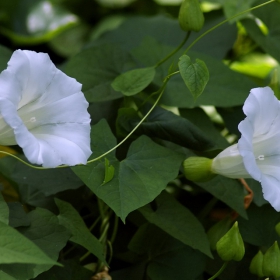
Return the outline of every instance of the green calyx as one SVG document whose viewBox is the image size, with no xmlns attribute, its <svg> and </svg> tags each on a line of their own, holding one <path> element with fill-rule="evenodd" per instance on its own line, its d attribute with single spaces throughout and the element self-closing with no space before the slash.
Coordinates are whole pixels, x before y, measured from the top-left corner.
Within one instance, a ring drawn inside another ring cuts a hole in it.
<svg viewBox="0 0 280 280">
<path fill-rule="evenodd" d="M 235 222 L 231 229 L 217 242 L 216 247 L 218 255 L 220 256 L 222 260 L 227 261 L 235 260 L 236 261 L 240 261 L 243 257 L 245 253 L 245 249 L 243 241 L 239 231 L 238 224 L 239 223 Z"/>
<path fill-rule="evenodd" d="M 183 163 L 184 170 L 184 174 L 187 179 L 191 181 L 198 182 L 204 182 L 209 180 L 216 176 L 216 174 L 215 174 L 211 171 L 212 159 L 201 157 L 188 157 Z"/>
<path fill-rule="evenodd" d="M 204 17 L 199 4 L 198 0 L 184 0 L 181 5 L 179 13 L 179 21 L 181 28 L 185 31 L 196 31 L 196 32 L 200 31 L 204 24 Z"/>
<path fill-rule="evenodd" d="M 277 241 L 275 241 L 273 245 L 268 249 L 264 255 L 262 269 L 265 276 L 270 277 L 276 278 L 280 277 L 280 252 Z"/>
<path fill-rule="evenodd" d="M 263 267 L 263 257 L 264 257 L 262 252 L 260 250 L 254 257 L 251 262 L 249 269 L 251 273 L 257 275 L 259 277 L 264 277 L 263 270 L 262 265 Z"/>
</svg>

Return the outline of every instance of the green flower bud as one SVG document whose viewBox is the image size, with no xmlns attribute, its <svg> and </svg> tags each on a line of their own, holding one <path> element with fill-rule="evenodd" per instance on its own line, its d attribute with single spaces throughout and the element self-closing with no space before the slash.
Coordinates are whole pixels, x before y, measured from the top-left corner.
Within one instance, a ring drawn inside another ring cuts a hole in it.
<svg viewBox="0 0 280 280">
<path fill-rule="evenodd" d="M 280 253 L 277 241 L 275 241 L 273 245 L 268 249 L 264 255 L 263 262 L 263 267 L 262 267 L 264 275 L 270 277 L 276 278 L 280 277 Z"/>
<path fill-rule="evenodd" d="M 264 257 L 261 251 L 259 251 L 254 257 L 251 262 L 249 269 L 251 273 L 257 275 L 259 277 L 264 277 L 263 270 L 262 265 L 263 267 L 263 257 Z"/>
<path fill-rule="evenodd" d="M 275 227 L 275 229 L 278 235 L 280 236 L 280 223 L 278 223 Z"/>
<path fill-rule="evenodd" d="M 245 250 L 243 241 L 238 228 L 238 224 L 239 223 L 235 222 L 231 229 L 218 241 L 216 246 L 218 255 L 220 256 L 222 260 L 227 261 L 233 260 L 238 261 L 240 261 L 243 257 L 245 253 Z"/>
<path fill-rule="evenodd" d="M 216 245 L 220 238 L 226 234 L 230 228 L 232 222 L 230 218 L 228 217 L 226 217 L 226 218 L 220 221 L 215 224 L 208 230 L 207 234 L 210 245 L 211 250 L 216 250 Z"/>
<path fill-rule="evenodd" d="M 204 17 L 199 4 L 198 0 L 184 0 L 181 5 L 179 13 L 179 21 L 181 28 L 185 31 L 196 31 L 196 32 L 200 31 L 204 24 Z"/>
<path fill-rule="evenodd" d="M 212 172 L 211 167 L 212 163 L 212 159 L 205 158 L 203 157 L 190 157 L 185 160 L 183 164 L 185 177 L 189 180 L 191 181 L 198 182 L 204 182 L 209 180 L 216 176 L 217 175 Z"/>
</svg>

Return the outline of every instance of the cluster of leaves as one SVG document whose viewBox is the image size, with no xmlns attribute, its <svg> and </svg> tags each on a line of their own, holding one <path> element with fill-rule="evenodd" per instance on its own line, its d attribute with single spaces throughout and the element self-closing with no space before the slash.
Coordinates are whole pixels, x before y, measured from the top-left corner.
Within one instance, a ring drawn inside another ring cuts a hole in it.
<svg viewBox="0 0 280 280">
<path fill-rule="evenodd" d="M 0 33 L 5 45 L 0 45 L 0 71 L 4 70 L 14 48 L 25 48 L 49 52 L 51 57 L 65 73 L 83 83 L 83 91 L 90 105 L 89 110 L 92 120 L 91 138 L 92 160 L 112 149 L 130 133 L 149 112 L 147 117 L 134 133 L 115 150 L 85 166 L 40 170 L 33 169 L 10 157 L 0 158 L 2 195 L 0 199 L 0 278 L 5 280 L 46 279 L 74 280 L 89 279 L 106 266 L 110 266 L 110 275 L 115 280 L 132 279 L 136 280 L 207 279 L 217 271 L 222 263 L 215 251 L 216 243 L 238 216 L 239 228 L 247 250 L 242 262 L 232 262 L 219 279 L 258 279 L 248 271 L 250 262 L 259 247 L 267 248 L 280 239 L 273 228 L 280 220 L 280 215 L 263 199 L 260 184 L 252 180 L 246 181 L 254 193 L 254 201 L 247 211 L 244 207 L 245 190 L 239 181 L 218 176 L 205 183 L 190 182 L 182 175 L 182 163 L 185 158 L 194 155 L 213 157 L 239 137 L 237 125 L 243 119 L 242 106 L 251 88 L 272 84 L 276 93 L 279 86 L 278 79 L 271 79 L 280 59 L 279 3 L 271 3 L 224 24 L 199 40 L 186 55 L 184 51 L 200 35 L 223 20 L 265 1 L 210 0 L 210 11 L 205 12 L 205 23 L 200 33 L 191 33 L 187 41 L 177 53 L 169 56 L 186 37 L 186 33 L 180 29 L 177 18 L 179 6 L 166 6 L 160 1 L 140 0 L 127 2 L 124 8 L 109 5 L 111 1 L 68 0 L 16 0 L 10 1 L 0 0 Z M 23 157 L 18 146 L 9 151 Z M 233 217 L 230 223 L 224 222 L 229 216 Z M 219 222 L 219 227 L 209 230 Z"/>
</svg>

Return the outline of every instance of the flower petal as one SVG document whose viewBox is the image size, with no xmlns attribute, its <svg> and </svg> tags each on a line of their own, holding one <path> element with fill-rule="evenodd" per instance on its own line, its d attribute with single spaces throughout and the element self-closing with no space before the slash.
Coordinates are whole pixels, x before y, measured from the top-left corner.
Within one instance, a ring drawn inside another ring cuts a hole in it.
<svg viewBox="0 0 280 280">
<path fill-rule="evenodd" d="M 8 63 L 8 70 L 14 73 L 22 87 L 22 94 L 20 102 L 17 108 L 20 108 L 32 101 L 36 100 L 38 98 L 45 92 L 47 88 L 51 83 L 57 70 L 55 66 L 52 62 L 47 54 L 43 53 L 38 53 L 31 51 L 23 50 L 18 50 L 13 53 L 11 58 Z"/>
<path fill-rule="evenodd" d="M 4 71 L 0 74 L 0 81 L 3 90 L 0 89 L 0 110 L 2 117 L 0 120 L 0 143 L 6 145 L 17 144 L 22 147 L 24 153 L 30 162 L 37 164 L 41 164 L 45 167 L 55 167 L 62 164 L 72 165 L 81 164 L 86 164 L 87 160 L 91 153 L 90 146 L 90 116 L 87 111 L 88 104 L 81 90 L 82 85 L 74 79 L 69 77 L 55 67 L 47 54 L 17 50 L 13 55 L 8 64 L 8 70 Z"/>
<path fill-rule="evenodd" d="M 261 181 L 262 188 L 264 197 L 275 209 L 276 211 L 280 211 L 280 193 L 279 180 L 274 177 L 267 175 L 263 175 Z"/>
<path fill-rule="evenodd" d="M 219 154 L 213 159 L 211 168 L 213 173 L 219 174 L 230 178 L 251 178 L 251 177 L 248 172 L 247 172 L 243 163 L 243 159 L 238 149 L 237 148 L 237 144 L 236 144 L 227 148 Z"/>
<path fill-rule="evenodd" d="M 243 162 L 245 167 L 248 172 L 255 180 L 260 181 L 261 177 L 261 172 L 258 167 L 256 162 L 256 158 L 253 149 L 253 134 L 254 132 L 253 127 L 249 119 L 247 117 L 245 120 L 241 121 L 238 127 L 238 128 L 242 135 L 238 142 L 238 149 L 240 153 L 243 158 Z"/>
<path fill-rule="evenodd" d="M 256 88 L 252 89 L 243 107 L 243 110 L 251 124 L 252 124 L 254 133 L 254 137 L 263 134 L 267 133 L 269 131 L 270 127 L 279 113 L 280 107 L 279 101 L 278 101 L 270 87 L 265 87 L 263 88 Z"/>
</svg>

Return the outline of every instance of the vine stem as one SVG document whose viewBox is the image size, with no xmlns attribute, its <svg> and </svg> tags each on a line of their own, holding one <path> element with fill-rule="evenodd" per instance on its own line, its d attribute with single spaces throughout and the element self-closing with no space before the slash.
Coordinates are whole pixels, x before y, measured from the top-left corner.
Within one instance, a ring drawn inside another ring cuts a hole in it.
<svg viewBox="0 0 280 280">
<path fill-rule="evenodd" d="M 160 90 L 161 91 L 157 99 L 151 108 L 147 113 L 135 127 L 121 142 L 111 149 L 98 157 L 91 160 L 87 161 L 87 164 L 97 161 L 113 151 L 125 142 L 135 131 L 144 121 L 149 115 L 155 107 L 159 101 L 163 93 L 167 83 L 170 77 L 180 72 L 176 71 L 165 78 L 164 83 Z M 184 54 L 188 52 L 199 40 L 212 31 L 223 24 L 241 15 L 249 12 L 276 1 L 277 0 L 270 0 L 266 2 L 246 10 L 235 15 L 219 23 L 205 32 L 192 42 L 189 46 L 184 52 Z M 14 155 L 4 151 L 0 151 L 0 154 L 4 154 L 12 157 L 16 159 L 22 163 L 34 169 L 41 170 L 45 170 L 50 169 L 45 167 L 37 166 L 31 164 Z M 172 56 L 183 46 L 190 36 L 190 32 L 188 32 L 185 38 L 181 44 L 173 51 L 163 59 L 154 66 L 156 68 L 167 60 Z M 68 165 L 60 165 L 55 168 L 62 168 L 69 167 Z"/>
<path fill-rule="evenodd" d="M 218 272 L 207 280 L 212 280 L 217 278 L 224 270 L 228 264 L 228 262 L 225 262 Z"/>
<path fill-rule="evenodd" d="M 266 2 L 256 6 L 248 9 L 237 14 L 219 23 L 202 34 L 192 42 L 189 46 L 184 52 L 185 55 L 198 41 L 206 35 L 211 32 L 218 27 L 231 20 L 239 16 L 254 10 L 271 3 L 276 1 L 274 0 L 270 0 Z"/>
<path fill-rule="evenodd" d="M 188 31 L 186 36 L 180 45 L 164 58 L 155 65 L 154 68 L 156 68 L 162 64 L 175 54 L 177 52 L 181 49 L 188 39 L 191 33 L 191 31 Z"/>
<path fill-rule="evenodd" d="M 156 106 L 161 98 L 164 92 L 164 90 L 171 75 L 170 75 L 165 78 L 164 83 L 158 92 L 160 92 L 159 96 L 158 97 L 153 105 L 143 118 L 140 121 L 124 139 L 111 149 L 99 156 L 91 160 L 87 161 L 87 164 L 100 160 L 102 158 L 113 151 L 125 142 L 138 128 L 145 120 L 153 110 Z M 42 170 L 46 170 L 50 168 L 38 166 L 33 165 L 12 154 L 8 153 L 9 152 L 0 151 L 0 154 L 3 154 L 8 155 L 16 159 L 22 163 L 34 169 Z M 70 167 L 67 165 L 61 165 L 56 167 L 57 168 L 61 168 Z M 79 166 L 83 166 L 81 165 L 76 165 Z"/>
</svg>

